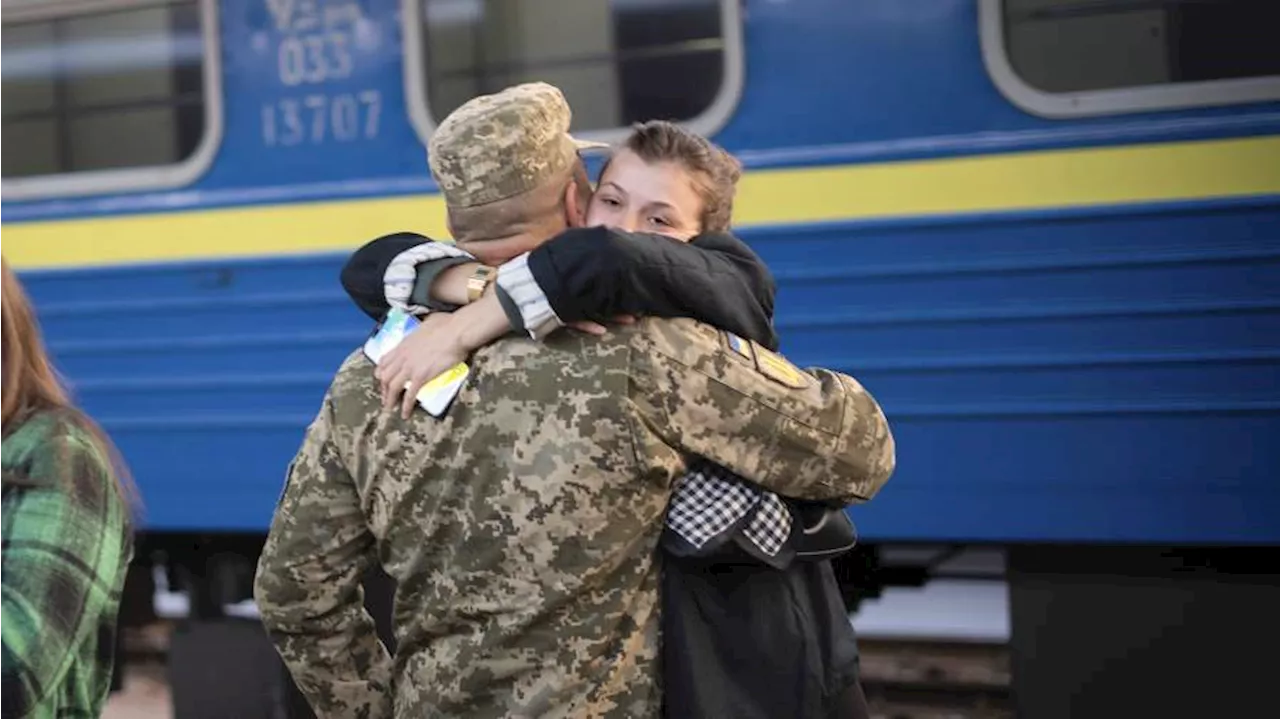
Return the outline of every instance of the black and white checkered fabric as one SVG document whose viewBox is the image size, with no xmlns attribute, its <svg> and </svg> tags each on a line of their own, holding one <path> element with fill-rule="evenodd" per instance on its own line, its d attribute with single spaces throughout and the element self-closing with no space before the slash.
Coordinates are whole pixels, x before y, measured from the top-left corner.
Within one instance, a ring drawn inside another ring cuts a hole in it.
<svg viewBox="0 0 1280 719">
<path fill-rule="evenodd" d="M 743 535 L 767 556 L 775 556 L 783 547 L 791 532 L 792 515 L 777 494 L 749 486 L 727 469 L 705 462 L 681 479 L 670 502 L 666 520 L 667 526 L 696 548 L 700 548 L 712 539 L 737 525 L 751 512 L 750 518 L 742 528 Z"/>
</svg>

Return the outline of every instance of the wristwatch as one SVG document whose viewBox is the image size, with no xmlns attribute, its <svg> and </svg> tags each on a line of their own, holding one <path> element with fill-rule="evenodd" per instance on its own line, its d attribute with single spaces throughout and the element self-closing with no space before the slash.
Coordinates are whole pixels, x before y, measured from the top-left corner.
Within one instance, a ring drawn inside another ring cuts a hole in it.
<svg viewBox="0 0 1280 719">
<path fill-rule="evenodd" d="M 467 278 L 467 295 L 468 303 L 475 302 L 482 296 L 489 286 L 496 279 L 496 270 L 492 267 L 481 265 Z"/>
</svg>

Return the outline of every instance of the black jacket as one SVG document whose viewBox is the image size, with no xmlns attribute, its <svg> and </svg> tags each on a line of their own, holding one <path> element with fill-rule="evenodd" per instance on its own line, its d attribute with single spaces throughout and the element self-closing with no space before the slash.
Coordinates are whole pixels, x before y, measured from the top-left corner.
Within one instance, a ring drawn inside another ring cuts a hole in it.
<svg viewBox="0 0 1280 719">
<path fill-rule="evenodd" d="M 858 719 L 868 715 L 857 683 L 858 661 L 856 643 L 829 561 L 796 561 L 780 571 L 741 556 L 677 557 L 667 554 L 662 582 L 663 680 L 666 717 L 686 719 Z M 661 236 L 628 233 L 602 228 L 570 229 L 530 253 L 528 267 L 559 318 L 566 323 L 586 319 L 604 322 L 620 314 L 695 318 L 777 350 L 778 339 L 771 322 L 776 284 L 760 258 L 737 238 L 727 234 L 702 235 L 686 245 Z M 378 320 L 388 311 L 382 279 L 394 256 L 428 240 L 419 234 L 399 233 L 376 239 L 356 251 L 341 273 L 343 286 L 363 311 Z M 425 305 L 429 281 L 415 290 L 415 303 Z"/>
<path fill-rule="evenodd" d="M 528 267 L 559 318 L 566 323 L 582 320 L 607 321 L 621 314 L 695 318 L 777 350 L 778 340 L 772 321 L 776 285 L 767 267 L 747 245 L 730 234 L 705 234 L 686 244 L 664 237 L 595 227 L 568 230 L 530 253 Z M 362 311 L 379 321 L 388 309 L 383 290 L 383 277 L 392 260 L 399 254 L 430 239 L 414 233 L 396 233 L 378 238 L 357 249 L 340 273 L 343 287 Z"/>
</svg>

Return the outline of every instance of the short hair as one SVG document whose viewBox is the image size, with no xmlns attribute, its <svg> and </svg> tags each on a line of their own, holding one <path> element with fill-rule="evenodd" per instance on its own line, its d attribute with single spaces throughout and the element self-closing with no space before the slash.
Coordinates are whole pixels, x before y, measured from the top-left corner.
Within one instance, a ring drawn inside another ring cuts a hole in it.
<svg viewBox="0 0 1280 719">
<path fill-rule="evenodd" d="M 742 172 L 741 163 L 732 155 L 707 139 L 672 122 L 657 120 L 634 125 L 633 130 L 622 146 L 649 163 L 668 162 L 679 164 L 693 176 L 693 185 L 703 202 L 703 209 L 700 219 L 702 232 L 723 232 L 730 229 L 737 184 Z"/>
<path fill-rule="evenodd" d="M 564 211 L 565 190 L 572 182 L 578 194 L 579 206 L 585 208 L 590 201 L 591 187 L 584 163 L 579 159 L 560 177 L 520 195 L 473 207 L 447 207 L 450 232 L 456 242 L 479 242 L 501 239 L 554 224 Z"/>
</svg>

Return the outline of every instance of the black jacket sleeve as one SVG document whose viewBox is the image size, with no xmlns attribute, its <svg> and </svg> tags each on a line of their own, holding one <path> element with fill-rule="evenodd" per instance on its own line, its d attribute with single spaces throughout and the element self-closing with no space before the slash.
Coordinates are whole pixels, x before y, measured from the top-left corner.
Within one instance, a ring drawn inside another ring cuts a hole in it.
<svg viewBox="0 0 1280 719">
<path fill-rule="evenodd" d="M 376 321 L 381 321 L 390 309 L 385 296 L 384 279 L 388 267 L 399 254 L 421 244 L 432 240 L 416 233 L 402 232 L 383 236 L 368 242 L 354 252 L 341 270 L 340 279 L 343 288 L 360 310 Z"/>
<path fill-rule="evenodd" d="M 658 235 L 631 233 L 599 227 L 568 230 L 530 253 L 528 268 L 559 318 L 566 323 L 586 319 L 606 322 L 620 314 L 693 318 L 754 340 L 771 349 L 777 349 L 778 339 L 771 323 L 776 286 L 769 269 L 747 245 L 730 234 L 705 234 L 686 244 Z M 388 310 L 383 279 L 390 264 L 399 254 L 432 239 L 415 233 L 404 232 L 381 236 L 356 250 L 341 271 L 342 286 L 354 302 L 370 319 L 381 320 Z"/>
<path fill-rule="evenodd" d="M 744 243 L 730 234 L 705 234 L 686 244 L 660 235 L 629 233 L 602 227 L 570 229 L 530 253 L 528 267 L 559 318 L 565 323 L 583 320 L 606 322 L 620 314 L 693 318 L 756 341 L 770 349 L 777 349 L 778 338 L 771 323 L 777 284 L 761 259 Z"/>
</svg>

